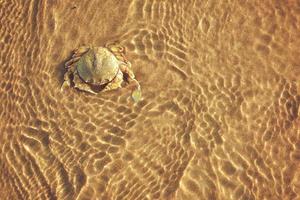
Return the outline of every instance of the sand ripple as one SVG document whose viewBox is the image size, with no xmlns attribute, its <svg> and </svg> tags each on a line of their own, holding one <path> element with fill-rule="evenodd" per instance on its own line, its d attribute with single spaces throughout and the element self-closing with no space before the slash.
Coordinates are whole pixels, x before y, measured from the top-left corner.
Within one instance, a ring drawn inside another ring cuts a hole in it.
<svg viewBox="0 0 300 200">
<path fill-rule="evenodd" d="M 300 122 L 299 118 L 300 90 L 300 4 L 295 1 L 244 1 L 188 0 L 78 1 L 0 1 L 0 63 L 1 67 L 0 108 L 0 160 L 0 199 L 184 199 L 300 199 Z M 115 39 L 127 47 L 127 54 L 143 90 L 143 100 L 136 104 L 132 103 L 127 88 L 94 96 L 71 89 L 62 93 L 60 89 L 63 73 L 63 63 L 69 59 L 72 49 L 85 44 L 100 46 Z"/>
</svg>

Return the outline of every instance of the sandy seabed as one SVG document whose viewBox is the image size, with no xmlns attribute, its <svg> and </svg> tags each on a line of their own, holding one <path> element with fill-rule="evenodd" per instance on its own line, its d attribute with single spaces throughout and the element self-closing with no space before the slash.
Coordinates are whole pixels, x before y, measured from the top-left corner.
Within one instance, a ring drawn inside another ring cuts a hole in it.
<svg viewBox="0 0 300 200">
<path fill-rule="evenodd" d="M 127 0 L 73 0 L 60 1 L 32 0 L 0 0 L 0 194 L 1 200 L 63 199 L 78 200 L 132 200 L 136 199 L 197 200 L 300 200 L 300 121 L 299 117 L 300 91 L 300 2 L 295 0 L 278 1 L 272 0 Z M 127 48 L 127 54 L 143 92 L 143 100 L 134 104 L 127 88 L 92 95 L 70 88 L 63 92 L 59 89 L 63 81 L 64 63 L 71 57 L 73 49 L 83 45 L 101 46 L 112 41 L 118 41 Z"/>
</svg>

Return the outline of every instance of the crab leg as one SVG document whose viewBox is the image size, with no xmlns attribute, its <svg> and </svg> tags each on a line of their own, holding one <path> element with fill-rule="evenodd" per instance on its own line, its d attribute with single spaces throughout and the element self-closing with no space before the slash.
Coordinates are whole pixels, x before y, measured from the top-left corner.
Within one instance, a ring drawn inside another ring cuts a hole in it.
<svg viewBox="0 0 300 200">
<path fill-rule="evenodd" d="M 77 62 L 80 58 L 81 57 L 74 57 L 72 58 L 68 61 L 65 63 L 65 68 L 68 68 L 66 69 L 70 68 L 73 63 Z"/>
<path fill-rule="evenodd" d="M 65 68 L 67 68 L 67 69 L 71 67 L 71 65 L 79 60 L 83 54 L 87 52 L 90 48 L 87 46 L 82 46 L 84 47 L 80 47 L 74 50 L 74 54 L 73 54 L 71 59 L 65 63 Z"/>
<path fill-rule="evenodd" d="M 70 81 L 71 83 L 70 76 L 73 72 L 70 68 L 64 75 L 64 81 L 61 87 L 61 91 L 63 91 L 66 87 L 70 87 L 71 84 Z"/>
<path fill-rule="evenodd" d="M 128 75 L 131 79 L 135 79 L 135 76 L 132 70 L 131 69 L 131 63 L 129 62 L 128 61 L 125 65 L 125 63 L 120 65 L 120 70 L 124 73 Z"/>
<path fill-rule="evenodd" d="M 125 63 L 127 63 L 128 62 L 126 58 L 125 57 L 125 47 L 124 47 L 121 45 L 113 43 L 109 44 L 107 44 L 106 47 L 107 48 L 115 55 L 117 59 L 123 61 Z"/>
<path fill-rule="evenodd" d="M 83 46 L 81 47 L 80 47 L 74 50 L 73 59 L 75 57 L 79 57 L 85 53 L 91 48 L 87 46 Z"/>
</svg>

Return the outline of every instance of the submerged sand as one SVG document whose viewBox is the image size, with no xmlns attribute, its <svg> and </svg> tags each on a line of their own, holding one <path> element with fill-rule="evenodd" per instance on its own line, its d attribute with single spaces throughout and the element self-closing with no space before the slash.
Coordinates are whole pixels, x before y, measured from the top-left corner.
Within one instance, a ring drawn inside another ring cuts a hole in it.
<svg viewBox="0 0 300 200">
<path fill-rule="evenodd" d="M 300 89 L 300 2 L 291 0 L 286 1 L 258 0 L 248 1 L 228 0 L 134 0 L 130 1 L 106 0 L 73 1 L 1 0 L 0 5 L 0 102 L 0 195 L 2 200 L 23 199 L 106 199 L 110 200 L 153 199 L 211 200 L 244 199 L 288 200 L 300 198 L 300 121 L 299 117 Z M 126 88 L 97 95 L 92 95 L 72 89 L 60 91 L 64 70 L 64 64 L 72 54 L 72 50 L 82 45 L 101 46 L 116 39 L 127 48 L 127 54 L 143 92 L 143 100 L 135 104 L 130 97 L 130 91 Z"/>
</svg>

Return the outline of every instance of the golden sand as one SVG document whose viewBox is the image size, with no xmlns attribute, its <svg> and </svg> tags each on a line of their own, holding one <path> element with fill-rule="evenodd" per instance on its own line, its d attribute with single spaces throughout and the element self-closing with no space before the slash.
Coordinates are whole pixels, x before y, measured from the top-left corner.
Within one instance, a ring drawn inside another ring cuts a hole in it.
<svg viewBox="0 0 300 200">
<path fill-rule="evenodd" d="M 122 0 L 63 0 L 0 0 L 0 138 L 0 200 L 31 199 L 126 200 L 140 199 L 205 200 L 285 200 L 300 199 L 300 121 L 299 117 L 300 91 L 300 3 L 296 0 L 277 1 L 273 0 Z M 132 101 L 127 88 L 96 95 L 91 95 L 71 88 L 61 93 L 60 87 L 63 80 L 64 64 L 72 54 L 72 50 L 82 45 L 101 46 L 116 39 L 127 48 L 127 54 L 143 92 L 143 100 L 136 104 Z"/>
</svg>

